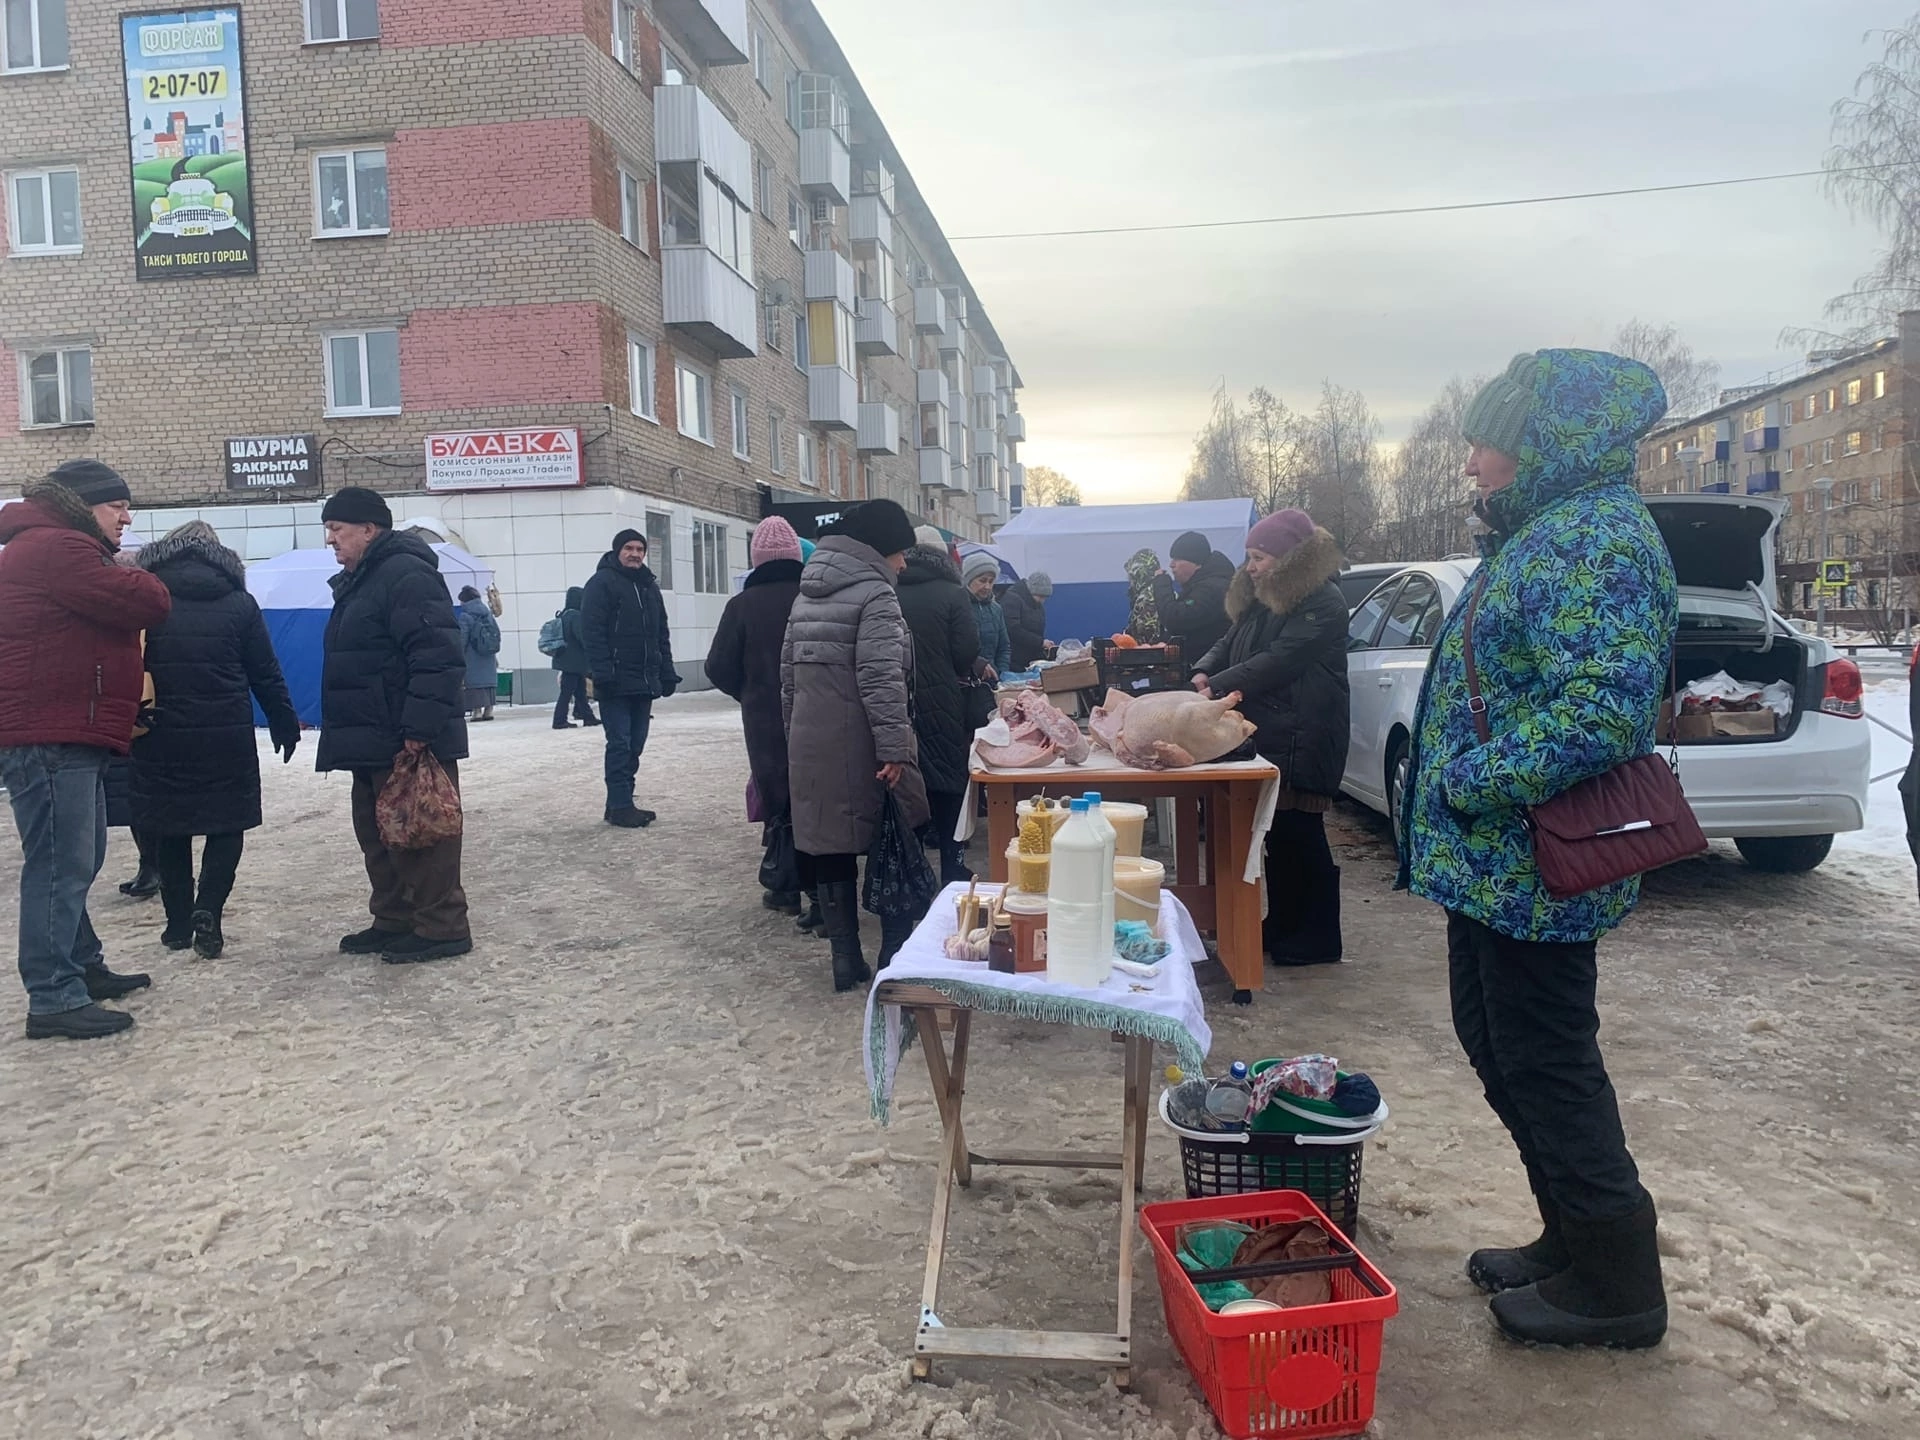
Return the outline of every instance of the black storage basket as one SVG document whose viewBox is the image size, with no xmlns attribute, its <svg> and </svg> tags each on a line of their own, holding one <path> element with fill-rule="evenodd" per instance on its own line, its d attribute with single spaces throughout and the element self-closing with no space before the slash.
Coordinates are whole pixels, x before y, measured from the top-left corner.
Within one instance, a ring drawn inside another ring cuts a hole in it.
<svg viewBox="0 0 1920 1440">
<path fill-rule="evenodd" d="M 1243 1141 L 1202 1141 L 1178 1133 L 1185 1187 L 1189 1199 L 1272 1190 L 1304 1191 L 1344 1232 L 1351 1234 L 1358 1213 L 1365 1138 L 1328 1144 L 1325 1137 L 1307 1137 L 1286 1133 L 1252 1133 Z"/>
<path fill-rule="evenodd" d="M 1095 652 L 1102 699 L 1106 688 L 1114 688 L 1130 696 L 1188 689 L 1188 671 L 1181 658 L 1180 647 L 1172 642 L 1135 647 L 1122 647 L 1103 640 L 1096 643 Z"/>
</svg>

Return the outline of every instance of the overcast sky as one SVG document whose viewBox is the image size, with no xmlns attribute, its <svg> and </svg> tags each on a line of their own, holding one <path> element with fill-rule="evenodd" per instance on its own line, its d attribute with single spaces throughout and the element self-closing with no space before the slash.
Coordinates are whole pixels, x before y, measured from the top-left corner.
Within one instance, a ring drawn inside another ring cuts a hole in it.
<svg viewBox="0 0 1920 1440">
<path fill-rule="evenodd" d="M 1817 168 L 1828 145 L 1830 108 L 1878 53 L 1864 31 L 1904 23 L 1916 0 L 1857 0 L 1821 7 L 1776 0 L 1616 0 L 1543 5 L 1537 0 L 1154 0 L 816 0 L 948 235 L 1223 219 L 1553 194 Z M 1795 361 L 1777 340 L 1782 326 L 1807 323 L 1869 263 L 1876 236 L 1845 217 L 1811 180 L 1445 215 L 1124 236 L 961 242 L 954 247 L 1022 374 L 1030 438 L 1021 458 L 1066 470 L 1092 503 L 1172 498 L 1217 384 L 1239 393 L 1262 382 L 1295 406 L 1309 403 L 1323 376 L 1366 393 L 1391 440 L 1403 435 L 1451 374 L 1496 371 L 1517 351 L 1555 344 L 1600 344 L 1628 317 L 1672 323 L 1735 384 Z"/>
</svg>

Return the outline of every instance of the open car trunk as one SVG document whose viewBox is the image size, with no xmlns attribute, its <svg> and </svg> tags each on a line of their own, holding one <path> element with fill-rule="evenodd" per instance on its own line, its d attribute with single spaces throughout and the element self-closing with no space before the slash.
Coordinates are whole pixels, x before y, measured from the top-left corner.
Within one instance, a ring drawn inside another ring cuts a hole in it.
<svg viewBox="0 0 1920 1440">
<path fill-rule="evenodd" d="M 1669 549 L 1680 591 L 1680 622 L 1676 642 L 1676 674 L 1680 688 L 1723 670 L 1735 680 L 1756 686 L 1782 681 L 1793 687 L 1793 711 L 1769 734 L 1685 738 L 1683 744 L 1746 744 L 1775 742 L 1792 736 L 1809 704 L 1816 704 L 1826 681 L 1821 667 L 1810 664 L 1811 648 L 1792 635 L 1772 610 L 1776 589 L 1773 536 L 1785 509 L 1778 500 L 1763 497 L 1683 495 L 1646 497 L 1646 503 Z"/>
</svg>

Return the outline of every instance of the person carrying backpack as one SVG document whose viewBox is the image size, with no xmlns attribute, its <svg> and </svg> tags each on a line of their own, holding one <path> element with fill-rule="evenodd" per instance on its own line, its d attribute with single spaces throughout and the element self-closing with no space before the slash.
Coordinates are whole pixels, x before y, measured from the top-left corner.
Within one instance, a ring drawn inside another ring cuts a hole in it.
<svg viewBox="0 0 1920 1440">
<path fill-rule="evenodd" d="M 582 610 L 585 594 L 583 586 L 573 586 L 567 591 L 565 606 L 542 626 L 538 642 L 541 652 L 551 657 L 554 670 L 560 672 L 559 692 L 553 715 L 553 729 L 574 728 L 567 718 L 570 704 L 573 718 L 586 727 L 598 727 L 601 722 L 594 713 L 587 694 L 587 678 L 592 668 L 582 629 Z"/>
<path fill-rule="evenodd" d="M 466 663 L 465 706 L 472 721 L 491 720 L 497 693 L 497 657 L 501 644 L 501 630 L 487 604 L 475 587 L 462 587 L 457 615 Z"/>
</svg>

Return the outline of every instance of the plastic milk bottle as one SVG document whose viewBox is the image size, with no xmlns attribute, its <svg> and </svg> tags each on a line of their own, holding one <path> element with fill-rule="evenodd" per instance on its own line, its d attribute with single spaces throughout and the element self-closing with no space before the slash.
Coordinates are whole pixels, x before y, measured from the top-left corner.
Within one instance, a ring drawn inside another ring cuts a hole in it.
<svg viewBox="0 0 1920 1440">
<path fill-rule="evenodd" d="M 1056 983 L 1089 988 L 1102 984 L 1110 972 L 1113 953 L 1113 930 L 1102 928 L 1104 909 L 1112 889 L 1112 873 L 1105 842 L 1088 817 L 1085 799 L 1071 800 L 1069 819 L 1053 838 L 1048 895 L 1047 979 Z"/>
<path fill-rule="evenodd" d="M 1088 804 L 1088 815 L 1096 830 L 1102 837 L 1105 845 L 1105 859 L 1107 882 L 1103 889 L 1103 918 L 1104 932 L 1111 946 L 1115 920 L 1115 888 L 1112 882 L 1117 842 L 1116 830 L 1103 811 L 1100 792 L 1088 792 L 1084 797 Z"/>
</svg>

